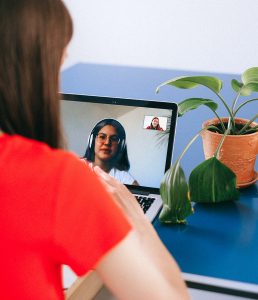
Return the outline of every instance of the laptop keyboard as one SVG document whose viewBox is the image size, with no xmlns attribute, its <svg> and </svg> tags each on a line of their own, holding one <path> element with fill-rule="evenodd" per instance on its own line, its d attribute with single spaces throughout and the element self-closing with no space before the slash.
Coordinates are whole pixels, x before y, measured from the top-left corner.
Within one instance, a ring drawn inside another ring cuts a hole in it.
<svg viewBox="0 0 258 300">
<path fill-rule="evenodd" d="M 156 198 L 151 197 L 136 195 L 135 196 L 137 200 L 144 212 L 145 214 L 147 211 L 151 206 L 155 199 Z"/>
</svg>

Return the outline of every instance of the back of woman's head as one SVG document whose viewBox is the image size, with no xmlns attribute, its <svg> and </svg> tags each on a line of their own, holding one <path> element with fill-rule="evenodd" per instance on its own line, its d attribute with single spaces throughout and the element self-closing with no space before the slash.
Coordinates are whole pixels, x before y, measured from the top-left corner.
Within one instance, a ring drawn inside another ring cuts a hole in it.
<svg viewBox="0 0 258 300">
<path fill-rule="evenodd" d="M 18 134 L 48 143 L 51 147 L 59 147 L 61 144 L 61 133 L 59 119 L 59 72 L 64 50 L 72 36 L 72 22 L 69 13 L 61 0 L 0 0 L 0 112 L 0 126 L 3 131 L 10 134 Z"/>
</svg>

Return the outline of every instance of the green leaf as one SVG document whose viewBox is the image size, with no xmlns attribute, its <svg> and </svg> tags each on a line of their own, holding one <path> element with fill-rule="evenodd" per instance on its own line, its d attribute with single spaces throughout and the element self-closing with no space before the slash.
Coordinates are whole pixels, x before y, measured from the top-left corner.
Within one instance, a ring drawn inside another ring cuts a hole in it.
<svg viewBox="0 0 258 300">
<path fill-rule="evenodd" d="M 254 68 L 247 69 L 242 75 L 242 81 L 243 83 L 240 89 L 238 89 L 238 91 L 235 88 L 234 90 L 241 93 L 240 94 L 243 96 L 247 96 L 251 94 L 253 92 L 258 92 L 258 67 L 252 67 Z M 236 83 L 234 81 L 234 87 L 236 87 Z M 239 81 L 238 84 L 240 85 Z"/>
<path fill-rule="evenodd" d="M 241 83 L 234 79 L 231 81 L 231 85 L 233 89 L 234 90 L 238 93 L 243 96 L 248 96 L 253 92 L 257 92 L 258 90 L 258 82 L 250 82 L 245 85 Z"/>
<path fill-rule="evenodd" d="M 243 83 L 240 82 L 235 79 L 234 78 L 231 82 L 231 85 L 234 91 L 238 93 L 243 86 Z"/>
<path fill-rule="evenodd" d="M 217 109 L 218 105 L 217 103 L 212 100 L 208 99 L 198 98 L 188 98 L 190 99 L 186 99 L 178 104 L 178 116 L 183 116 L 187 111 L 196 109 L 197 108 L 202 105 L 208 106 L 212 111 L 215 111 Z"/>
<path fill-rule="evenodd" d="M 258 92 L 258 82 L 252 82 L 248 83 L 246 86 L 245 84 L 241 90 L 240 94 L 244 96 L 248 96 L 253 92 Z"/>
<path fill-rule="evenodd" d="M 245 71 L 242 75 L 242 81 L 244 84 L 245 85 L 249 85 L 247 84 L 255 82 L 258 83 L 258 67 L 252 67 L 254 68 L 250 68 Z"/>
<path fill-rule="evenodd" d="M 193 213 L 193 210 L 188 195 L 188 185 L 183 171 L 179 164 L 174 164 L 176 165 L 170 167 L 165 174 L 161 183 L 160 189 L 160 193 L 164 204 L 161 212 L 159 216 L 159 220 L 164 223 L 186 223 L 185 218 Z"/>
<path fill-rule="evenodd" d="M 189 89 L 194 88 L 200 85 L 204 86 L 210 89 L 215 93 L 219 93 L 222 87 L 222 82 L 219 78 L 208 76 L 185 76 L 183 77 L 179 77 L 171 79 L 161 84 L 157 87 L 156 92 L 158 93 L 161 87 L 165 85 L 176 86 L 174 87 L 185 89 Z"/>
<path fill-rule="evenodd" d="M 238 199 L 239 193 L 236 187 L 236 176 L 234 172 L 213 156 L 212 158 L 206 160 L 196 167 L 191 173 L 189 179 L 189 183 L 190 197 L 191 201 L 196 202 L 218 202 L 234 200 Z"/>
</svg>

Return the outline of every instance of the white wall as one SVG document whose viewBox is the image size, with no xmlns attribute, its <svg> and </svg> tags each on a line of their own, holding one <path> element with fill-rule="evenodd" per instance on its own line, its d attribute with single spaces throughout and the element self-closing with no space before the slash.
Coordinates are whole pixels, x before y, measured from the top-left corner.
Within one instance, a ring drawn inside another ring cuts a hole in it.
<svg viewBox="0 0 258 300">
<path fill-rule="evenodd" d="M 73 16 L 75 30 L 74 37 L 69 49 L 69 57 L 63 68 L 66 68 L 78 62 L 137 66 L 212 72 L 231 73 L 240 73 L 249 67 L 258 65 L 258 0 L 107 0 L 64 0 Z"/>
</svg>

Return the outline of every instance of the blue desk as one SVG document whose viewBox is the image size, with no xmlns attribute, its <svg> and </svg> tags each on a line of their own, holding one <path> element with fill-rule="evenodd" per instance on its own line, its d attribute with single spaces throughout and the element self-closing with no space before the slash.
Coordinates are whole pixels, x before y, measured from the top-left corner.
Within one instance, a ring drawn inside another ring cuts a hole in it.
<svg viewBox="0 0 258 300">
<path fill-rule="evenodd" d="M 158 220 L 154 220 L 154 226 L 162 240 L 179 264 L 190 287 L 199 288 L 258 299 L 258 183 L 241 191 L 240 201 L 215 205 L 195 204 L 195 214 L 189 217 L 187 225 L 179 225 L 167 226 L 160 224 Z M 173 77 L 187 75 L 195 75 L 195 72 L 145 68 L 131 68 L 127 67 L 87 64 L 78 64 L 62 72 L 62 92 L 68 93 L 130 98 L 178 102 L 187 97 L 201 96 L 210 98 L 215 96 L 209 91 L 203 88 L 198 88 L 186 91 L 164 86 L 159 95 L 155 94 L 155 89 L 159 83 Z M 204 107 L 196 111 L 191 112 L 178 121 L 174 152 L 174 158 L 177 158 L 191 137 L 197 133 L 204 119 L 209 119 L 214 114 Z M 201 140 L 198 140 L 184 158 L 182 165 L 187 175 L 203 158 Z M 221 78 L 224 83 L 223 94 L 230 104 L 233 97 L 230 87 L 231 74 L 213 74 Z M 247 118 L 254 113 L 254 105 L 247 106 L 240 116 Z M 222 113 L 222 106 L 217 111 Z"/>
</svg>

